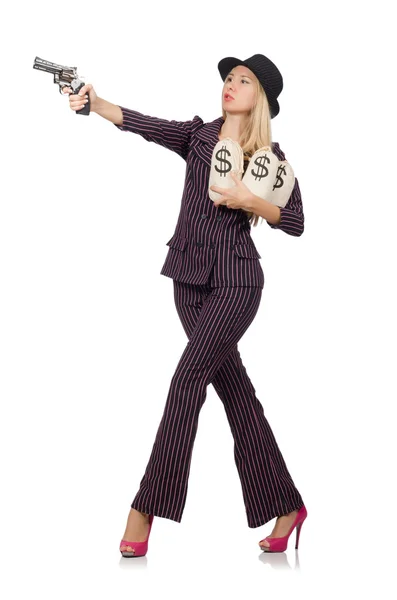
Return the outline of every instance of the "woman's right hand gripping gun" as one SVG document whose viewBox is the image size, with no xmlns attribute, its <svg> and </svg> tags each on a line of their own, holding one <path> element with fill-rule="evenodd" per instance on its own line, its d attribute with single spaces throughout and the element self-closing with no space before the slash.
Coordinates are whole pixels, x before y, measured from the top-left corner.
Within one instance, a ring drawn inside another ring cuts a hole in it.
<svg viewBox="0 0 397 600">
<path fill-rule="evenodd" d="M 62 87 L 62 93 L 69 93 L 69 103 L 71 110 L 78 111 L 84 107 L 88 101 L 86 94 L 88 93 L 89 100 L 92 110 L 98 97 L 92 85 L 88 83 L 84 85 L 81 89 L 78 94 L 73 94 L 73 90 L 67 86 Z"/>
</svg>

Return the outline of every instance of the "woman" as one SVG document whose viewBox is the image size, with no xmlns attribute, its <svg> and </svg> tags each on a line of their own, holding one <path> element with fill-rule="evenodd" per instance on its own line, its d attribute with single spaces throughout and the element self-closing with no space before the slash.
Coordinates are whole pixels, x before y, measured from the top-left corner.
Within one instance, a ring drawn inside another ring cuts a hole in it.
<svg viewBox="0 0 397 600">
<path fill-rule="evenodd" d="M 297 527 L 296 548 L 301 526 L 307 514 L 302 498 L 293 482 L 240 356 L 237 344 L 252 322 L 259 308 L 264 281 L 259 255 L 250 236 L 251 221 L 255 226 L 261 216 L 271 227 L 281 229 L 289 235 L 300 236 L 303 232 L 304 220 L 301 196 L 297 179 L 288 203 L 283 209 L 254 195 L 238 177 L 234 176 L 235 186 L 230 188 L 210 187 L 221 196 L 213 202 L 207 194 L 213 149 L 221 139 L 230 138 L 239 143 L 245 155 L 245 168 L 254 151 L 272 142 L 270 120 L 280 112 L 277 98 L 283 87 L 282 77 L 276 66 L 265 56 L 257 54 L 244 61 L 231 57 L 220 60 L 218 68 L 224 83 L 222 94 L 222 116 L 207 124 L 197 115 L 190 121 L 181 122 L 153 117 L 108 102 L 98 97 L 91 84 L 85 84 L 78 94 L 69 96 L 71 110 L 80 110 L 87 100 L 80 97 L 88 92 L 92 111 L 112 122 L 121 130 L 136 133 L 179 154 L 186 162 L 186 177 L 180 213 L 174 234 L 167 243 L 169 250 L 160 274 L 173 278 L 175 305 L 188 339 L 172 379 L 164 411 L 145 472 L 132 504 L 120 549 L 123 556 L 142 556 L 146 554 L 154 515 L 180 522 L 185 504 L 192 451 L 201 408 L 206 398 L 207 387 L 211 382 L 224 405 L 235 443 L 235 460 L 241 482 L 249 527 L 257 527 L 277 517 L 272 533 L 258 543 L 264 551 L 275 552 L 286 550 L 289 536 Z M 278 144 L 273 142 L 272 149 L 280 161 L 286 159 Z"/>
</svg>

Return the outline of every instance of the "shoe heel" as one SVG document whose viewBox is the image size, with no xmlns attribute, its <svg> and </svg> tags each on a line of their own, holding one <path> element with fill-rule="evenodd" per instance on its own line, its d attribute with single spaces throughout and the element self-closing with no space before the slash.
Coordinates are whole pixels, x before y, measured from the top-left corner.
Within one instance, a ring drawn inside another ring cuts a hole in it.
<svg viewBox="0 0 397 600">
<path fill-rule="evenodd" d="M 303 523 L 302 521 L 301 523 L 297 525 L 296 530 L 296 538 L 295 549 L 298 549 L 300 534 Z"/>
</svg>

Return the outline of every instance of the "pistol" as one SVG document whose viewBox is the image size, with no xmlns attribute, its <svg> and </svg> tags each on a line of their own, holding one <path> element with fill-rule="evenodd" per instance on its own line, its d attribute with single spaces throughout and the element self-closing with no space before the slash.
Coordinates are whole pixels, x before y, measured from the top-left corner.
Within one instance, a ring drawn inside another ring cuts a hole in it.
<svg viewBox="0 0 397 600">
<path fill-rule="evenodd" d="M 34 61 L 33 68 L 48 72 L 54 74 L 54 83 L 58 84 L 61 95 L 65 95 L 62 90 L 66 86 L 71 87 L 72 91 L 70 94 L 78 94 L 79 91 L 85 84 L 77 74 L 77 68 L 60 65 L 40 58 L 36 56 Z M 90 103 L 89 94 L 87 94 L 88 101 L 82 109 L 75 111 L 78 114 L 89 115 L 90 111 Z"/>
</svg>

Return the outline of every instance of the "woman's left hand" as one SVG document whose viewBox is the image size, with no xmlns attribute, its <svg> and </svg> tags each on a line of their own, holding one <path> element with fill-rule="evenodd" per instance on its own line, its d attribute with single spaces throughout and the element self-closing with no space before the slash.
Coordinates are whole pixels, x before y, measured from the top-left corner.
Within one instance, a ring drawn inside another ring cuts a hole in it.
<svg viewBox="0 0 397 600">
<path fill-rule="evenodd" d="M 217 200 L 213 202 L 216 207 L 221 204 L 225 205 L 229 208 L 236 209 L 241 209 L 248 210 L 249 205 L 252 193 L 244 183 L 240 180 L 232 170 L 231 175 L 236 185 L 230 188 L 226 188 L 214 185 L 210 186 L 210 189 L 222 195 L 223 196 Z"/>
</svg>

